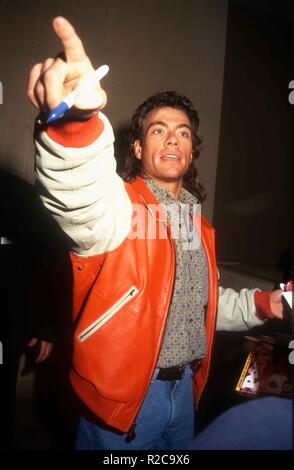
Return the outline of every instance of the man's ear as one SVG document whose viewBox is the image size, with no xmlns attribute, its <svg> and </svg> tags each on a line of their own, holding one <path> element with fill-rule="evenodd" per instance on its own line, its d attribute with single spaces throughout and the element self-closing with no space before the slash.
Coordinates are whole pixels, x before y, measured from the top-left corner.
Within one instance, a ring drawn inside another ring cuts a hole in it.
<svg viewBox="0 0 294 470">
<path fill-rule="evenodd" d="M 142 152 L 142 148 L 141 143 L 139 139 L 135 140 L 133 145 L 134 151 L 136 158 L 140 159 L 142 158 L 141 154 Z"/>
</svg>

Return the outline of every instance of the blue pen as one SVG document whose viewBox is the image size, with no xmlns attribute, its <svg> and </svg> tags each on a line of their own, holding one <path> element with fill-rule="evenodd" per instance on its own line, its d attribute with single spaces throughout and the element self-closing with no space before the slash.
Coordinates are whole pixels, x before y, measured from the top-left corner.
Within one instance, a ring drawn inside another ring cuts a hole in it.
<svg viewBox="0 0 294 470">
<path fill-rule="evenodd" d="M 73 106 L 77 93 L 83 89 L 95 84 L 98 80 L 99 81 L 108 73 L 109 69 L 108 65 L 102 65 L 96 70 L 83 80 L 79 86 L 75 90 L 65 97 L 61 103 L 49 112 L 46 122 L 49 123 L 56 120 L 62 116 L 65 112 Z"/>
</svg>

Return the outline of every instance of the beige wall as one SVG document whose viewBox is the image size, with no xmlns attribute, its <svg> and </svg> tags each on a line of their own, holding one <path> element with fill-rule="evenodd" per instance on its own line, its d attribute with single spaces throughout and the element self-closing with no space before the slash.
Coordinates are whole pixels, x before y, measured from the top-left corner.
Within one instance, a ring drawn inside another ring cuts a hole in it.
<svg viewBox="0 0 294 470">
<path fill-rule="evenodd" d="M 2 0 L 0 15 L 0 80 L 3 85 L 3 102 L 0 106 L 0 167 L 16 173 L 29 181 L 33 181 L 33 151 L 31 135 L 35 113 L 25 99 L 25 78 L 31 65 L 47 56 L 59 52 L 60 47 L 52 32 L 50 24 L 52 18 L 60 13 L 73 21 L 82 37 L 88 52 L 96 66 L 108 62 L 111 71 L 103 83 L 109 94 L 107 113 L 118 131 L 128 125 L 129 118 L 136 106 L 151 94 L 164 89 L 175 89 L 190 97 L 199 111 L 201 122 L 201 133 L 204 138 L 204 149 L 198 164 L 201 180 L 208 190 L 208 199 L 202 211 L 212 220 L 220 121 L 225 45 L 227 0 L 186 0 L 182 2 L 167 0 L 100 0 L 77 0 L 63 1 L 35 0 L 11 1 Z"/>
</svg>

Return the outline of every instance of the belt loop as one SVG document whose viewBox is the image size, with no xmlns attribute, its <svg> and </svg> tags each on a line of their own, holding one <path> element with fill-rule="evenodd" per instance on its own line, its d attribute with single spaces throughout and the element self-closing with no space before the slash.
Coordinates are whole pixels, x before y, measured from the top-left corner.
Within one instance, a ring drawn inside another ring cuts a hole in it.
<svg viewBox="0 0 294 470">
<path fill-rule="evenodd" d="M 155 381 L 157 377 L 160 370 L 159 368 L 155 368 L 153 372 L 153 374 L 151 380 L 151 381 Z"/>
</svg>

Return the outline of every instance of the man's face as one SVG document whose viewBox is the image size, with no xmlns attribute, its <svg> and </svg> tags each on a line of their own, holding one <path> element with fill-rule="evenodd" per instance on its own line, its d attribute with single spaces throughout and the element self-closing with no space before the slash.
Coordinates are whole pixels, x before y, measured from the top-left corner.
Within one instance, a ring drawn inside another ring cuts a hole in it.
<svg viewBox="0 0 294 470">
<path fill-rule="evenodd" d="M 142 163 L 145 175 L 153 179 L 159 183 L 182 183 L 183 177 L 189 168 L 192 158 L 192 134 L 190 121 L 186 113 L 181 110 L 168 107 L 162 107 L 151 111 L 147 116 L 144 123 L 144 133 L 142 141 L 135 141 L 134 146 L 135 153 L 137 158 L 142 159 Z"/>
</svg>

